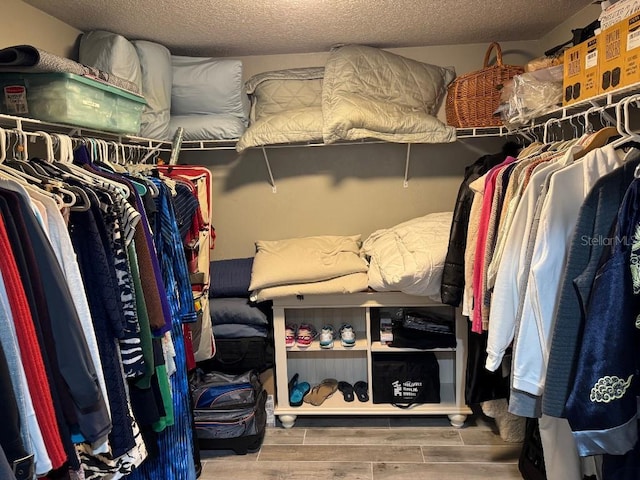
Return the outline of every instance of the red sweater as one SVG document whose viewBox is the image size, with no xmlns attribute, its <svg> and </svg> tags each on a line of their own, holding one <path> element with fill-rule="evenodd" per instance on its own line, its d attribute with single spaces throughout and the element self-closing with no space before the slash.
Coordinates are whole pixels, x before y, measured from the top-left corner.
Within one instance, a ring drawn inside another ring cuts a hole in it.
<svg viewBox="0 0 640 480">
<path fill-rule="evenodd" d="M 48 381 L 41 352 L 27 299 L 15 260 L 4 223 L 0 217 L 0 251 L 4 252 L 0 257 L 0 269 L 7 293 L 16 331 L 17 339 L 24 367 L 37 421 L 42 433 L 49 457 L 55 469 L 61 467 L 67 460 L 61 440 Z"/>
</svg>

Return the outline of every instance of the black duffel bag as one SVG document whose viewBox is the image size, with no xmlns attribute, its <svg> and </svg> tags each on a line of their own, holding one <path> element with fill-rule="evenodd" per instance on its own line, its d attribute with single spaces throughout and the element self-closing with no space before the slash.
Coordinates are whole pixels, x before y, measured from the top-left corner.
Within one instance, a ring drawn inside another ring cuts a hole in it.
<svg viewBox="0 0 640 480">
<path fill-rule="evenodd" d="M 262 372 L 273 366 L 273 346 L 269 338 L 256 336 L 254 337 L 246 337 L 234 339 L 220 339 L 216 338 L 216 352 L 213 358 L 198 363 L 198 366 L 206 372 L 213 371 L 217 371 L 230 374 L 239 374 L 251 370 L 256 370 Z"/>
<path fill-rule="evenodd" d="M 435 348 L 455 348 L 457 343 L 455 332 L 455 322 L 454 318 L 429 312 L 430 313 L 409 310 L 403 313 L 401 317 L 392 319 L 392 328 L 393 340 L 388 344 L 390 347 L 401 348 L 432 349 Z"/>
<path fill-rule="evenodd" d="M 435 354 L 431 352 L 423 352 L 419 353 L 377 353 L 373 355 L 372 374 L 373 404 L 388 403 L 401 408 L 408 408 L 413 405 L 425 403 L 440 403 L 440 391 L 439 366 Z"/>
</svg>

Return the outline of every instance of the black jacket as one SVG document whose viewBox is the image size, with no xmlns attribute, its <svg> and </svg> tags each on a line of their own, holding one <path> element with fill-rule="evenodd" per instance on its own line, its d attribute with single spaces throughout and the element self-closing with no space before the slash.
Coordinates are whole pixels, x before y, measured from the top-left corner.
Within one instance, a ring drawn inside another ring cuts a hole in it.
<svg viewBox="0 0 640 480">
<path fill-rule="evenodd" d="M 482 156 L 474 163 L 466 167 L 464 179 L 459 189 L 451 227 L 448 249 L 443 272 L 441 288 L 441 299 L 444 304 L 459 306 L 461 302 L 464 288 L 464 258 L 466 245 L 469 217 L 474 194 L 468 185 L 495 166 L 503 162 L 507 156 L 517 156 L 520 146 L 512 142 L 507 142 L 500 153 Z"/>
</svg>

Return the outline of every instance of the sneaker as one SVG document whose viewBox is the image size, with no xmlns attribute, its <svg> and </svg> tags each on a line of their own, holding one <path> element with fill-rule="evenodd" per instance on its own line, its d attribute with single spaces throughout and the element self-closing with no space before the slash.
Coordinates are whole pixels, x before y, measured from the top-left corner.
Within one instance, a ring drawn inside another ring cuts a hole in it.
<svg viewBox="0 0 640 480">
<path fill-rule="evenodd" d="M 297 325 L 293 324 L 290 324 L 285 326 L 285 344 L 286 348 L 292 348 L 295 344 L 296 343 Z"/>
<path fill-rule="evenodd" d="M 311 345 L 317 334 L 316 330 L 312 325 L 308 324 L 301 324 L 298 329 L 296 337 L 296 342 L 299 348 L 305 348 Z"/>
<path fill-rule="evenodd" d="M 355 333 L 351 325 L 347 324 L 343 324 L 340 329 L 340 337 L 341 345 L 348 348 L 355 346 L 356 342 L 356 338 Z"/>
<path fill-rule="evenodd" d="M 322 329 L 320 333 L 319 340 L 320 347 L 325 349 L 329 349 L 333 348 L 334 340 L 334 329 L 332 325 L 325 325 Z"/>
</svg>

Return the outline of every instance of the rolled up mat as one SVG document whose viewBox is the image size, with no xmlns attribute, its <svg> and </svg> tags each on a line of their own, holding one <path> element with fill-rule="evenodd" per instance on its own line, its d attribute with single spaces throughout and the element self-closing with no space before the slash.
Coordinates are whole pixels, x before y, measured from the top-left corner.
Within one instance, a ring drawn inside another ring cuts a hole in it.
<svg viewBox="0 0 640 480">
<path fill-rule="evenodd" d="M 0 49 L 0 72 L 43 73 L 70 73 L 84 76 L 107 83 L 135 94 L 140 94 L 138 87 L 133 83 L 104 71 L 78 63 L 70 59 L 55 55 L 30 45 L 18 45 Z"/>
</svg>

